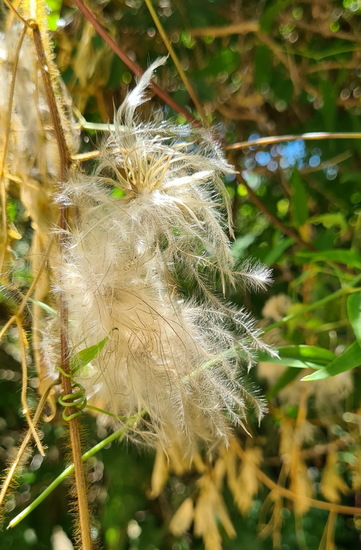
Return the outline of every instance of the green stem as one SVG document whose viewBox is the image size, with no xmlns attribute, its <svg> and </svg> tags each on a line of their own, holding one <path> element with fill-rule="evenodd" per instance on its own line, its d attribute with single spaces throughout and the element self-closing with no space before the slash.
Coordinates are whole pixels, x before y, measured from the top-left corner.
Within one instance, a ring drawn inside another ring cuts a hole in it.
<svg viewBox="0 0 361 550">
<path fill-rule="evenodd" d="M 8 523 L 7 529 L 13 528 L 17 525 L 27 516 L 42 502 L 70 475 L 74 472 L 74 464 L 70 464 L 33 502 Z M 145 414 L 145 411 L 144 411 L 129 420 L 126 425 L 119 429 L 97 444 L 88 451 L 82 455 L 82 460 L 83 462 L 87 461 L 106 446 L 118 438 L 121 442 L 123 440 L 128 430 L 139 418 Z"/>
<path fill-rule="evenodd" d="M 268 332 L 273 329 L 283 325 L 297 317 L 303 314 L 313 310 L 341 296 L 350 292 L 354 291 L 354 287 L 357 283 L 361 281 L 361 274 L 352 281 L 348 285 L 321 299 L 305 307 L 300 310 L 285 317 L 281 320 L 270 325 L 263 330 L 264 333 Z"/>
</svg>

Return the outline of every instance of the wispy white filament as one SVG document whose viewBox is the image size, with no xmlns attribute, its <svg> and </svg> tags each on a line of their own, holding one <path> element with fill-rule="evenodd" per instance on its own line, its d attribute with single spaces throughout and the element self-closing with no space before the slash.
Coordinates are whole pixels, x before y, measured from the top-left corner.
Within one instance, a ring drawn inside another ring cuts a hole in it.
<svg viewBox="0 0 361 550">
<path fill-rule="evenodd" d="M 211 289 L 218 282 L 225 292 L 228 285 L 236 286 L 239 278 L 255 287 L 263 287 L 269 278 L 269 272 L 257 266 L 254 273 L 250 264 L 244 266 L 243 273 L 235 274 L 226 232 L 228 198 L 221 176 L 234 172 L 206 131 L 195 131 L 188 126 L 173 126 L 156 116 L 153 122 L 142 123 L 137 119 L 136 108 L 145 101 L 144 93 L 156 67 L 164 62 L 163 58 L 151 66 L 125 100 L 116 115 L 115 130 L 103 145 L 98 167 L 93 176 L 76 173 L 64 184 L 59 200 L 71 207 L 72 221 L 68 233 L 68 242 L 59 273 L 59 289 L 66 298 L 69 310 L 71 347 L 73 352 L 96 344 L 108 335 L 109 342 L 96 359 L 75 376 L 85 389 L 90 402 L 122 417 L 127 417 L 142 409 L 146 411 L 143 436 L 151 444 L 160 440 L 164 446 L 178 442 L 185 451 L 192 452 L 201 441 L 210 446 L 222 439 L 227 440 L 229 423 L 243 423 L 247 401 L 254 406 L 260 418 L 263 410 L 262 402 L 247 391 L 240 377 L 241 363 L 248 369 L 253 363 L 254 350 L 264 346 L 250 316 L 220 301 Z M 179 289 L 179 281 L 193 286 L 195 302 L 184 299 Z"/>
</svg>

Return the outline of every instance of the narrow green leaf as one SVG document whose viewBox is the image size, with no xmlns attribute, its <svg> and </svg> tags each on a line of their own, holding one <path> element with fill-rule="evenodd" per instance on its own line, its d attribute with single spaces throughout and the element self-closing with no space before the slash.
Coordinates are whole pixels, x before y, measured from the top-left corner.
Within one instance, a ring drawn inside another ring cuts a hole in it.
<svg viewBox="0 0 361 550">
<path fill-rule="evenodd" d="M 322 93 L 323 101 L 323 105 L 320 110 L 323 117 L 324 127 L 325 131 L 331 132 L 335 131 L 336 123 L 336 114 L 337 98 L 336 85 L 328 80 L 320 81 L 320 88 Z"/>
<path fill-rule="evenodd" d="M 325 367 L 320 369 L 313 373 L 302 378 L 302 381 L 308 381 L 319 380 L 331 377 L 361 365 L 361 347 L 356 340 L 350 347 L 346 349 L 343 353 L 328 365 Z"/>
<path fill-rule="evenodd" d="M 333 213 L 329 213 L 323 214 L 309 218 L 308 221 L 310 223 L 322 223 L 327 229 L 333 227 L 339 227 L 342 234 L 346 233 L 348 229 L 348 224 L 343 213 L 339 212 L 335 212 Z"/>
<path fill-rule="evenodd" d="M 254 83 L 258 90 L 261 90 L 264 85 L 269 83 L 272 70 L 272 54 L 268 47 L 262 44 L 256 49 L 255 60 L 255 66 Z"/>
<path fill-rule="evenodd" d="M 55 316 L 57 315 L 57 311 L 48 305 L 40 301 L 29 298 L 29 302 L 30 301 L 35 304 L 42 308 L 44 311 L 53 316 Z"/>
<path fill-rule="evenodd" d="M 357 341 L 361 346 L 361 292 L 357 292 L 349 295 L 347 301 L 347 306 L 348 316 L 355 335 Z"/>
<path fill-rule="evenodd" d="M 300 252 L 296 254 L 296 259 L 301 260 L 302 263 L 306 261 L 312 260 L 319 261 L 334 261 L 339 263 L 344 264 L 350 267 L 354 267 L 361 268 L 361 259 L 359 254 L 357 254 L 350 250 L 345 249 L 336 249 L 334 250 L 329 250 L 313 252 L 305 251 Z"/>
<path fill-rule="evenodd" d="M 298 346 L 284 346 L 277 349 L 279 357 L 274 357 L 264 352 L 258 352 L 258 361 L 270 362 L 283 365 L 294 368 L 313 368 L 318 369 L 330 363 L 335 359 L 335 355 L 330 351 L 320 347 L 302 345 Z"/>
<path fill-rule="evenodd" d="M 99 355 L 100 352 L 108 341 L 110 337 L 106 337 L 97 344 L 84 349 L 76 353 L 71 359 L 71 365 L 72 373 L 75 373 L 88 364 L 95 358 Z"/>
<path fill-rule="evenodd" d="M 294 239 L 290 238 L 281 238 L 276 246 L 272 247 L 271 249 L 263 259 L 263 263 L 267 265 L 271 265 L 275 263 L 290 246 L 294 243 Z"/>
<path fill-rule="evenodd" d="M 263 12 L 260 18 L 260 25 L 261 31 L 267 33 L 271 31 L 273 27 L 275 20 L 279 13 L 285 9 L 293 0 L 278 0 L 278 1 L 271 3 L 270 7 L 266 8 Z"/>
<path fill-rule="evenodd" d="M 297 370 L 293 368 L 287 368 L 279 378 L 272 388 L 266 393 L 266 399 L 271 399 L 275 397 L 280 391 L 294 380 L 299 374 Z"/>
<path fill-rule="evenodd" d="M 290 179 L 292 194 L 291 192 L 292 206 L 292 210 L 294 222 L 296 227 L 303 225 L 307 221 L 308 217 L 307 199 L 307 195 L 306 188 L 298 170 L 295 169 L 292 174 Z"/>
</svg>

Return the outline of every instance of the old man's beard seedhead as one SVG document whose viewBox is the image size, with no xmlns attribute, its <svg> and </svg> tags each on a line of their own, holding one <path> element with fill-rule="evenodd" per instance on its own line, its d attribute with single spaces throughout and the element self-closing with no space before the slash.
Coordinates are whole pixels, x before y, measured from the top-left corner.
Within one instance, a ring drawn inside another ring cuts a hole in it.
<svg viewBox="0 0 361 550">
<path fill-rule="evenodd" d="M 153 64 L 126 99 L 116 115 L 115 129 L 103 145 L 97 170 L 91 177 L 77 172 L 63 186 L 59 201 L 71 208 L 72 218 L 59 273 L 59 291 L 63 293 L 69 309 L 69 335 L 72 352 L 95 345 L 108 336 L 109 341 L 96 358 L 73 376 L 84 388 L 89 402 L 123 418 L 144 410 L 143 425 L 138 427 L 141 438 L 152 444 L 180 444 L 185 452 L 192 453 L 202 441 L 209 447 L 229 436 L 229 422 L 242 425 L 249 402 L 261 418 L 263 411 L 263 402 L 249 392 L 240 377 L 241 366 L 246 372 L 253 364 L 255 350 L 265 347 L 249 315 L 222 302 L 211 290 L 217 281 L 225 293 L 228 286 L 236 286 L 241 279 L 256 288 L 265 286 L 269 279 L 269 272 L 259 266 L 245 266 L 242 273 L 235 273 L 224 220 L 227 216 L 228 200 L 222 177 L 234 172 L 210 136 L 203 130 L 195 130 L 187 126 L 173 126 L 155 116 L 153 122 L 142 123 L 137 119 L 136 108 L 145 101 L 144 92 L 157 66 L 163 63 L 163 59 Z M 190 280 L 195 287 L 193 301 L 183 298 L 177 282 Z"/>
</svg>

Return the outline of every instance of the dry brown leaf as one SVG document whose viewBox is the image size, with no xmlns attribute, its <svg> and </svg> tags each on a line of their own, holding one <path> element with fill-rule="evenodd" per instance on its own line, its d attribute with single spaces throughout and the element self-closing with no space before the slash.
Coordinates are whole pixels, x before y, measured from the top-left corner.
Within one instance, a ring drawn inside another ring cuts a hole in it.
<svg viewBox="0 0 361 550">
<path fill-rule="evenodd" d="M 288 457 L 286 456 L 291 456 L 294 444 L 294 419 L 290 418 L 284 415 L 280 424 L 279 434 L 280 432 L 280 444 L 279 451 L 282 459 Z"/>
<path fill-rule="evenodd" d="M 309 510 L 310 506 L 309 501 L 303 497 L 307 497 L 311 498 L 313 495 L 311 480 L 309 479 L 307 471 L 307 466 L 302 459 L 300 454 L 298 453 L 296 458 L 297 458 L 296 464 L 293 464 L 290 472 L 291 478 L 290 489 L 297 495 L 297 499 L 294 500 L 294 507 L 296 515 L 303 515 Z"/>
<path fill-rule="evenodd" d="M 260 464 L 262 460 L 262 450 L 256 447 L 245 450 L 244 459 L 240 465 L 236 456 L 231 448 L 224 456 L 227 470 L 227 482 L 233 496 L 235 502 L 241 514 L 246 515 L 252 504 L 254 495 L 258 492 L 259 482 L 257 476 L 256 469 Z"/>
<path fill-rule="evenodd" d="M 169 462 L 163 450 L 159 448 L 157 449 L 151 480 L 151 489 L 149 492 L 149 498 L 153 499 L 159 496 L 165 485 L 168 479 L 169 471 Z"/>
<path fill-rule="evenodd" d="M 338 463 L 337 454 L 333 453 L 330 453 L 327 458 L 326 468 L 324 468 L 320 486 L 321 492 L 324 498 L 329 501 L 335 503 L 340 502 L 341 498 L 341 493 L 346 494 L 349 489 L 346 483 L 339 473 L 337 468 Z"/>
<path fill-rule="evenodd" d="M 174 471 L 177 476 L 182 476 L 185 472 L 190 470 L 192 466 L 192 462 L 184 456 L 184 454 L 178 445 L 174 445 L 168 449 L 167 448 L 167 453 L 169 458 L 171 471 Z"/>
<path fill-rule="evenodd" d="M 260 464 L 262 460 L 262 452 L 260 448 L 250 448 L 245 451 L 245 457 L 240 469 L 238 480 L 238 484 L 239 489 L 235 498 L 236 503 L 241 513 L 245 515 L 251 507 L 255 495 L 258 491 L 259 485 L 256 469 Z"/>
<path fill-rule="evenodd" d="M 175 536 L 180 536 L 190 529 L 190 527 L 193 520 L 194 512 L 193 500 L 190 498 L 186 498 L 181 505 L 177 510 L 170 522 L 169 527 L 170 532 Z"/>
<path fill-rule="evenodd" d="M 221 494 L 216 486 L 211 472 L 202 476 L 198 482 L 200 490 L 200 494 L 197 500 L 194 512 L 194 530 L 196 535 L 202 537 L 204 541 L 206 550 L 221 550 L 221 536 L 217 525 L 221 523 L 228 536 L 231 538 L 237 536 L 229 516 Z"/>
</svg>

